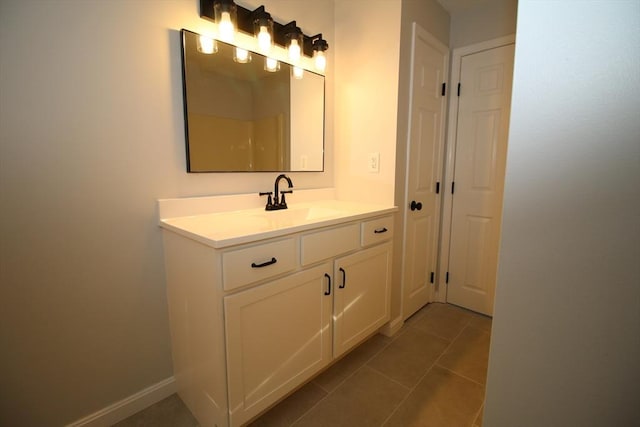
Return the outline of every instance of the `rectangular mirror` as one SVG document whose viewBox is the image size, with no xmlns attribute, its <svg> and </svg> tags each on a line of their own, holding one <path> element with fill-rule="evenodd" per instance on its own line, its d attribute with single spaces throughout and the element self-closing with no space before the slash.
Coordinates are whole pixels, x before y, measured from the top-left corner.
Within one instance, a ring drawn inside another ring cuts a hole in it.
<svg viewBox="0 0 640 427">
<path fill-rule="evenodd" d="M 199 34 L 182 29 L 182 60 L 187 172 L 261 172 L 322 171 L 324 163 L 324 76 L 304 70 L 300 79 L 294 78 L 291 65 L 280 62 L 280 70 L 273 72 L 265 71 L 265 57 L 254 52 L 249 52 L 251 59 L 249 63 L 240 63 L 234 60 L 235 47 L 217 40 L 217 52 L 209 54 L 201 52 Z"/>
</svg>

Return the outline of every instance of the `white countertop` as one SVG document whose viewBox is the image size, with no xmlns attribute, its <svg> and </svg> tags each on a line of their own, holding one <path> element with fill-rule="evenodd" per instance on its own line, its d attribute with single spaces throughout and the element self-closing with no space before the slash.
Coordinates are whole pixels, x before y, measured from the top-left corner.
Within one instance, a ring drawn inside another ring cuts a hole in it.
<svg viewBox="0 0 640 427">
<path fill-rule="evenodd" d="M 313 229 L 382 215 L 397 211 L 397 207 L 393 206 L 382 205 L 334 200 L 325 200 L 316 202 L 290 203 L 287 210 L 267 211 L 263 208 L 256 208 L 161 219 L 160 223 L 161 227 L 198 241 L 214 248 L 222 248 Z"/>
</svg>

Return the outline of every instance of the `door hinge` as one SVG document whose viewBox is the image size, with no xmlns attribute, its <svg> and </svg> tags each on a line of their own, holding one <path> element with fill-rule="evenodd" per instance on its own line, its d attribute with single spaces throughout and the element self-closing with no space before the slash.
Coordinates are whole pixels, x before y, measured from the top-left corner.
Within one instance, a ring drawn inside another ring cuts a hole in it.
<svg viewBox="0 0 640 427">
<path fill-rule="evenodd" d="M 434 282 L 434 272 L 431 272 L 430 277 L 430 283 L 433 284 Z"/>
<path fill-rule="evenodd" d="M 444 96 L 445 96 L 446 92 L 446 82 L 442 83 L 442 90 L 441 95 Z"/>
<path fill-rule="evenodd" d="M 454 180 L 453 182 L 452 180 L 451 190 L 451 194 L 454 194 L 455 184 Z"/>
<path fill-rule="evenodd" d="M 446 272 L 445 279 L 445 283 L 448 284 L 449 282 L 449 272 Z"/>
<path fill-rule="evenodd" d="M 461 91 L 461 83 L 458 83 L 457 90 L 457 95 L 459 98 Z"/>
<path fill-rule="evenodd" d="M 435 193 L 438 194 L 439 194 L 440 190 L 440 182 L 436 182 L 436 188 Z"/>
</svg>

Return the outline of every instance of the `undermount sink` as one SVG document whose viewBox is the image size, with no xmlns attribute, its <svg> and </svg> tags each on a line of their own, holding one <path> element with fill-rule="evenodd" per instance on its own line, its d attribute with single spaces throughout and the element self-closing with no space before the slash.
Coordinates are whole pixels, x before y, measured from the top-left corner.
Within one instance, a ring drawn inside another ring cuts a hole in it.
<svg viewBox="0 0 640 427">
<path fill-rule="evenodd" d="M 331 225 L 350 220 L 354 220 L 369 216 L 395 211 L 395 207 L 331 200 L 314 202 L 300 203 L 290 203 L 288 209 L 269 211 L 262 209 L 250 209 L 163 219 L 161 221 L 162 226 L 200 241 L 212 247 L 219 248 L 273 237 L 325 225 Z"/>
<path fill-rule="evenodd" d="M 263 231 L 282 228 L 304 224 L 310 222 L 314 222 L 321 219 L 332 218 L 348 215 L 348 211 L 319 207 L 311 207 L 293 206 L 285 210 L 272 211 L 258 210 L 235 211 L 227 213 L 213 214 L 189 219 L 188 221 L 193 221 L 207 223 L 212 227 L 232 232 L 240 231 L 249 232 Z"/>
<path fill-rule="evenodd" d="M 287 210 L 271 211 L 265 211 L 260 215 L 256 214 L 252 214 L 251 217 L 264 218 L 274 224 L 299 223 L 297 222 L 311 221 L 324 218 L 340 216 L 348 214 L 348 210 L 344 209 L 342 210 L 319 206 L 301 206 L 292 205 Z"/>
</svg>

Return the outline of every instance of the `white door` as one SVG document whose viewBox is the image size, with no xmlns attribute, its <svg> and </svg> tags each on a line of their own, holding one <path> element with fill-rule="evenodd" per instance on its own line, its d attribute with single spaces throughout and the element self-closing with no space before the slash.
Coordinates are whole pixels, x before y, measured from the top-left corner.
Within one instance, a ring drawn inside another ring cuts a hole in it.
<svg viewBox="0 0 640 427">
<path fill-rule="evenodd" d="M 510 110 L 513 67 L 514 45 L 510 44 L 461 57 L 460 85 L 453 196 L 447 301 L 492 316 L 497 268 L 504 179 Z"/>
<path fill-rule="evenodd" d="M 410 117 L 408 139 L 407 175 L 404 211 L 405 217 L 404 224 L 403 312 L 404 320 L 430 301 L 432 284 L 435 283 L 440 207 L 439 183 L 441 179 L 444 141 L 443 124 L 446 99 L 443 92 L 443 84 L 446 78 L 449 54 L 448 48 L 414 23 L 413 30 L 410 108 Z"/>
</svg>

